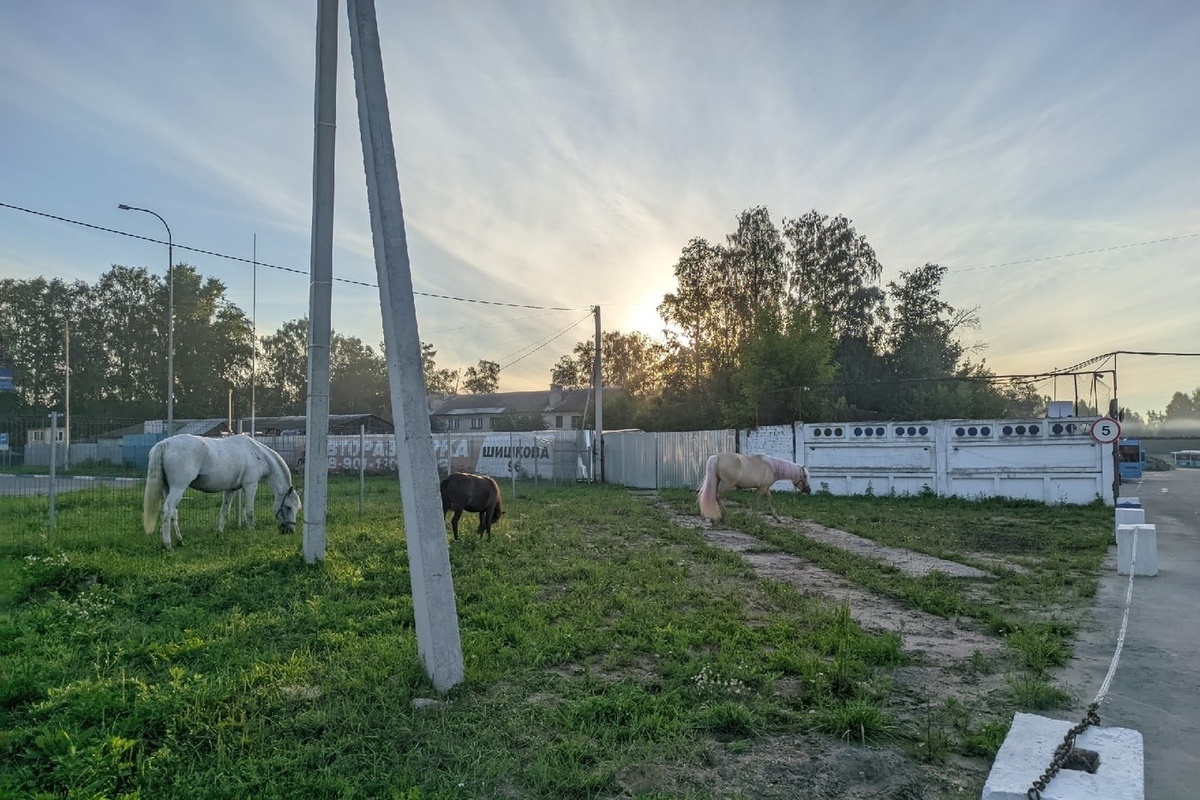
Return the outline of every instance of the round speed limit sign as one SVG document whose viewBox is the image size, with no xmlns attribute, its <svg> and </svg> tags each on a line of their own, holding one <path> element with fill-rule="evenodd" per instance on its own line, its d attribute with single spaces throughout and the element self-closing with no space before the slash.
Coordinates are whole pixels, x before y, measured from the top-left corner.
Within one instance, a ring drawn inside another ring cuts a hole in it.
<svg viewBox="0 0 1200 800">
<path fill-rule="evenodd" d="M 1120 435 L 1120 425 L 1118 421 L 1114 419 L 1105 417 L 1098 420 L 1092 424 L 1090 432 L 1093 439 L 1100 443 L 1107 444 L 1116 441 Z"/>
</svg>

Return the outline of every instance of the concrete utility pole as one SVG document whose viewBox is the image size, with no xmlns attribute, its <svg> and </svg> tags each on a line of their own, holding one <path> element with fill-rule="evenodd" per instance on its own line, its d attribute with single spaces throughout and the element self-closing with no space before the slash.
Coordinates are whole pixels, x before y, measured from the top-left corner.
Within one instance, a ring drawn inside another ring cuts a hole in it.
<svg viewBox="0 0 1200 800">
<path fill-rule="evenodd" d="M 593 476 L 594 480 L 600 483 L 604 482 L 603 446 L 602 440 L 603 428 L 602 334 L 601 329 L 601 314 L 600 305 L 593 306 L 595 321 L 595 345 L 594 368 L 595 406 L 595 438 L 596 458 Z"/>
<path fill-rule="evenodd" d="M 444 519 L 441 506 L 438 469 L 430 425 L 405 228 L 375 10 L 374 0 L 348 0 L 351 46 L 376 266 L 379 286 L 392 409 L 396 428 L 397 461 L 409 558 L 418 653 L 435 688 L 443 692 L 462 682 L 465 676 Z"/>
<path fill-rule="evenodd" d="M 331 312 L 334 197 L 334 155 L 336 111 L 337 29 L 338 0 L 319 0 L 317 30 L 314 147 L 313 208 L 312 220 L 306 423 L 303 511 L 303 558 L 310 564 L 325 559 L 328 470 L 327 446 L 329 419 Z"/>
</svg>

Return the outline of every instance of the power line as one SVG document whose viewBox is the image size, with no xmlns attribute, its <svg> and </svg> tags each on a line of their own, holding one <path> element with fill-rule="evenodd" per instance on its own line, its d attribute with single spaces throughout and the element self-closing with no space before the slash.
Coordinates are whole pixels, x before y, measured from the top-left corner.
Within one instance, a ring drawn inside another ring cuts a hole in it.
<svg viewBox="0 0 1200 800">
<path fill-rule="evenodd" d="M 1109 247 L 1014 261 L 982 266 L 961 268 L 947 267 L 947 271 L 960 272 L 973 271 L 1033 263 L 1043 261 L 1092 254 L 1173 241 L 1197 237 L 1200 233 L 1192 233 L 1177 236 Z"/>
<path fill-rule="evenodd" d="M 1200 357 L 1200 353 L 1148 351 L 1136 351 L 1118 350 L 1096 356 L 1062 370 L 1055 370 L 1049 375 L 1055 375 L 1074 372 L 1096 363 L 1121 355 L 1131 355 L 1153 357 L 1157 356 L 1172 357 Z"/>
<path fill-rule="evenodd" d="M 539 344 L 535 346 L 531 345 L 532 349 L 501 367 L 501 370 L 507 369 L 537 351 L 547 346 L 592 316 L 592 312 L 589 312 L 578 320 L 552 334 Z"/>
<path fill-rule="evenodd" d="M 0 206 L 11 209 L 103 232 L 163 245 L 168 243 L 151 237 L 138 235 L 85 222 L 0 202 Z M 551 307 L 528 304 L 511 303 L 453 296 L 424 292 L 414 290 L 413 294 L 426 297 L 479 304 L 550 311 L 577 311 L 579 307 Z M 261 266 L 300 275 L 309 275 L 308 271 L 296 269 L 203 249 L 172 243 L 175 248 L 223 259 Z M 377 284 L 345 278 L 334 277 L 334 281 L 371 288 L 378 288 Z"/>
</svg>

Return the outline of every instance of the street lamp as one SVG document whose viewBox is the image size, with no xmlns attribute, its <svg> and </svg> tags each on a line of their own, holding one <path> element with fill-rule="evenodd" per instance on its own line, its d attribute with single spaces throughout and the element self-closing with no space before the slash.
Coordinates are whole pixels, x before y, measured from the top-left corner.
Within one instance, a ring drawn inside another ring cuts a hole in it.
<svg viewBox="0 0 1200 800">
<path fill-rule="evenodd" d="M 173 336 L 174 324 L 173 301 L 173 245 L 171 232 L 168 223 L 158 214 L 148 209 L 135 207 L 119 203 L 118 208 L 122 210 L 138 211 L 150 214 L 159 219 L 167 230 L 168 240 L 168 335 L 168 375 L 167 398 L 167 436 L 174 434 L 173 416 L 173 365 L 174 347 Z"/>
</svg>

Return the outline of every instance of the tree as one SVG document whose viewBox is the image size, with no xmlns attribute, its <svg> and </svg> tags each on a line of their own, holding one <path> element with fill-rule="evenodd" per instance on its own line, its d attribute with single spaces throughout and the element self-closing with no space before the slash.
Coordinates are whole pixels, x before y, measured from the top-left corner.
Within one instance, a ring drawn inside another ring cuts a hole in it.
<svg viewBox="0 0 1200 800">
<path fill-rule="evenodd" d="M 661 388 L 661 365 L 663 357 L 663 346 L 641 332 L 623 333 L 619 331 L 605 331 L 602 335 L 602 380 L 605 387 L 620 387 L 632 396 L 643 397 Z M 567 388 L 581 388 L 591 386 L 593 380 L 595 347 L 593 338 L 576 343 L 572 356 L 562 356 L 551 372 L 551 382 Z"/>
<path fill-rule="evenodd" d="M 1191 421 L 1200 418 L 1200 386 L 1190 394 L 1179 391 L 1175 392 L 1166 407 L 1164 415 L 1164 421 L 1169 422 L 1185 420 Z"/>
<path fill-rule="evenodd" d="M 306 316 L 298 319 L 285 322 L 275 333 L 261 338 L 262 356 L 258 363 L 263 388 L 261 406 L 274 409 L 276 414 L 282 415 L 306 413 L 308 320 Z"/>
<path fill-rule="evenodd" d="M 810 310 L 827 323 L 837 341 L 850 339 L 871 343 L 879 343 L 887 320 L 883 293 L 875 285 L 882 273 L 882 268 L 873 249 L 845 216 L 828 217 L 813 210 L 796 219 L 784 219 L 782 235 L 787 245 L 789 298 L 791 303 Z"/>
<path fill-rule="evenodd" d="M 735 378 L 741 396 L 725 406 L 725 424 L 734 428 L 790 422 L 800 419 L 820 420 L 828 404 L 827 389 L 837 370 L 831 360 L 833 348 L 832 335 L 826 326 L 817 323 L 810 311 L 795 307 L 790 314 L 785 328 L 781 329 L 764 322 L 757 334 L 747 345 L 742 365 Z"/>
<path fill-rule="evenodd" d="M 877 412 L 888 403 L 888 391 L 879 384 L 889 376 L 881 357 L 888 316 L 885 292 L 875 284 L 883 272 L 873 249 L 844 216 L 829 217 L 813 210 L 796 219 L 783 219 L 782 235 L 787 247 L 789 304 L 809 310 L 830 329 L 835 341 L 833 359 L 839 366 L 840 393 L 845 401 L 835 404 L 848 419 L 857 416 L 864 410 Z"/>
<path fill-rule="evenodd" d="M 658 307 L 659 314 L 669 326 L 675 326 L 677 330 L 668 330 L 666 346 L 668 353 L 666 383 L 678 389 L 697 388 L 711 371 L 712 358 L 708 351 L 719 349 L 713 344 L 721 325 L 718 310 L 722 285 L 720 249 L 701 238 L 694 238 L 684 248 L 674 268 L 678 291 L 666 294 Z"/>
<path fill-rule="evenodd" d="M 223 416 L 227 409 L 230 389 L 240 390 L 248 386 L 254 337 L 251 322 L 242 311 L 225 298 L 226 286 L 215 278 L 204 278 L 188 264 L 177 264 L 174 270 L 175 349 L 174 360 L 176 417 Z"/>
<path fill-rule="evenodd" d="M 475 367 L 468 367 L 465 372 L 463 384 L 464 391 L 469 394 L 491 394 L 498 391 L 500 366 L 497 362 L 481 359 Z"/>
<path fill-rule="evenodd" d="M 422 365 L 428 394 L 434 394 L 451 395 L 456 394 L 459 378 L 459 370 L 437 369 L 435 359 L 437 352 L 430 343 L 421 342 L 421 349 Z"/>
<path fill-rule="evenodd" d="M 21 403 L 28 407 L 43 409 L 63 406 L 65 398 L 65 334 L 66 320 L 74 315 L 73 308 L 78 297 L 85 289 L 79 284 L 70 285 L 58 279 L 37 278 L 25 281 L 10 279 L 0 280 L 0 339 L 5 340 L 14 371 L 14 381 Z"/>
<path fill-rule="evenodd" d="M 381 348 L 379 353 L 356 337 L 349 337 L 334 333 L 331 340 L 330 373 L 330 413 L 350 414 L 357 413 L 370 413 L 385 419 L 391 419 L 391 401 L 386 362 Z"/>
<path fill-rule="evenodd" d="M 590 368 L 585 369 L 582 363 L 583 359 L 581 348 L 587 343 L 581 342 L 575 346 L 575 356 L 567 355 L 561 356 L 558 363 L 551 369 L 551 383 L 560 385 L 567 389 L 576 389 L 591 385 Z"/>
</svg>

